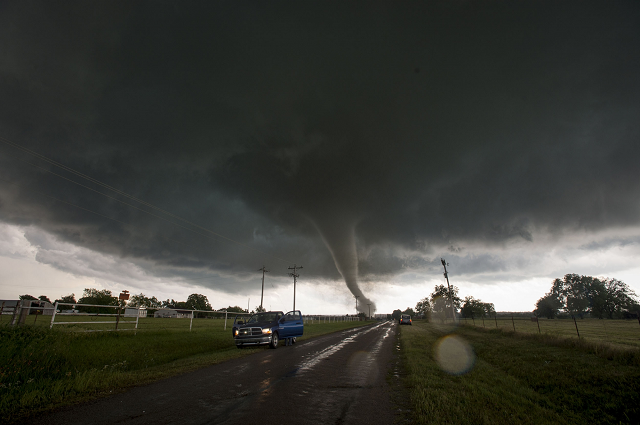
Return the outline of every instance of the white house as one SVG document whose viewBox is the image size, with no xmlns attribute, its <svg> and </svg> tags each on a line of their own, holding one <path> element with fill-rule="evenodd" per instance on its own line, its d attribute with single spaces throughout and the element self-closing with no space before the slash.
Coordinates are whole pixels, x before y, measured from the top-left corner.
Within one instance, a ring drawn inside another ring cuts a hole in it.
<svg viewBox="0 0 640 425">
<path fill-rule="evenodd" d="M 188 310 L 182 310 L 166 308 L 158 309 L 154 314 L 154 318 L 192 318 L 192 311 Z"/>
</svg>

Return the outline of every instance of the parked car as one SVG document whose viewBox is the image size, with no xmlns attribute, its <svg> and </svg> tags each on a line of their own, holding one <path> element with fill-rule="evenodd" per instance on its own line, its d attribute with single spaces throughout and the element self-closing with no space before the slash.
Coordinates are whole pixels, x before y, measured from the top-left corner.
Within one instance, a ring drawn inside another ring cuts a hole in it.
<svg viewBox="0 0 640 425">
<path fill-rule="evenodd" d="M 277 348 L 280 339 L 284 339 L 291 338 L 291 342 L 295 342 L 296 338 L 303 335 L 303 322 L 301 312 L 297 310 L 285 314 L 280 311 L 274 311 L 258 313 L 251 316 L 246 322 L 240 318 L 236 317 L 232 329 L 233 335 L 237 348 L 242 348 L 246 346 L 268 345 L 273 349 Z"/>
<path fill-rule="evenodd" d="M 406 314 L 402 314 L 400 320 L 400 325 L 405 324 L 412 325 L 412 321 L 411 316 Z"/>
</svg>

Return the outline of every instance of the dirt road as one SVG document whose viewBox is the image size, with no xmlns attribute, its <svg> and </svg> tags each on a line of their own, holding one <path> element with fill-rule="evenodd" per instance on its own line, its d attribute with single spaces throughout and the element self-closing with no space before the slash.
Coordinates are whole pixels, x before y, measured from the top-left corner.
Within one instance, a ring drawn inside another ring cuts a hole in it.
<svg viewBox="0 0 640 425">
<path fill-rule="evenodd" d="M 66 409 L 38 419 L 41 424 L 80 423 L 87 424 L 272 424 L 279 423 L 330 424 L 391 424 L 395 420 L 386 378 L 392 359 L 396 325 L 392 322 L 384 322 L 316 338 L 289 346 L 283 344 L 275 350 L 265 349 L 254 354 L 140 387 L 90 403 Z"/>
</svg>

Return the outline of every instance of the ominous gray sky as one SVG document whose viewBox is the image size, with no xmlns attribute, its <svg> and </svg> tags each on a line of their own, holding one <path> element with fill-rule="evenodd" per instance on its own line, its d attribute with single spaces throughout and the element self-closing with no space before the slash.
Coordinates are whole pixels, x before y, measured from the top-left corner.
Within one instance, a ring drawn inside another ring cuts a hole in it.
<svg viewBox="0 0 640 425">
<path fill-rule="evenodd" d="M 536 1 L 516 2 L 447 0 L 404 2 L 193 2 L 0 2 L 0 149 L 0 220 L 6 224 L 2 240 L 10 241 L 15 228 L 36 252 L 35 260 L 74 275 L 99 279 L 100 265 L 77 270 L 87 262 L 69 253 L 74 249 L 135 266 L 152 280 L 138 286 L 152 296 L 158 282 L 209 276 L 203 287 L 229 294 L 254 293 L 257 269 L 266 264 L 278 285 L 288 284 L 287 267 L 302 263 L 301 277 L 320 286 L 346 280 L 352 290 L 374 301 L 381 285 L 402 280 L 413 286 L 441 277 L 440 256 L 446 257 L 459 281 L 480 285 L 559 277 L 563 273 L 598 274 L 623 273 L 637 266 L 640 214 L 640 2 Z M 585 258 L 607 249 L 628 249 L 629 263 L 584 268 Z M 185 222 L 96 184 L 18 148 L 14 143 L 190 222 Z M 564 267 L 551 267 L 545 256 L 554 251 L 564 258 Z M 5 258 L 21 250 L 6 241 Z M 60 253 L 55 261 L 45 254 Z"/>
</svg>

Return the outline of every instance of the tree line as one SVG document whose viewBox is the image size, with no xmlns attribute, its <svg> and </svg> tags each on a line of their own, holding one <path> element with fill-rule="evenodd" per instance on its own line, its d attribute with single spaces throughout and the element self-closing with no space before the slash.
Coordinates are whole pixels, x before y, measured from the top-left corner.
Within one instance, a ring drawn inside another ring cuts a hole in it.
<svg viewBox="0 0 640 425">
<path fill-rule="evenodd" d="M 582 318 L 588 316 L 598 318 L 620 319 L 640 317 L 640 305 L 633 290 L 626 283 L 614 278 L 600 278 L 575 274 L 566 274 L 562 279 L 558 278 L 553 280 L 550 291 L 537 301 L 533 313 L 538 317 L 545 317 L 550 319 L 564 315 L 575 316 Z M 479 318 L 495 315 L 496 311 L 493 303 L 486 303 L 469 295 L 463 299 L 458 296 L 459 288 L 452 285 L 450 291 L 445 284 L 435 285 L 433 293 L 418 302 L 414 309 L 408 308 L 403 311 L 399 309 L 393 311 L 392 318 L 397 319 L 403 314 L 425 318 L 429 320 L 432 316 L 441 320 L 449 319 L 459 312 L 462 318 Z"/>
<path fill-rule="evenodd" d="M 551 290 L 538 300 L 534 312 L 538 316 L 545 317 L 551 319 L 564 313 L 573 316 L 585 317 L 589 316 L 601 319 L 605 317 L 611 319 L 636 317 L 640 312 L 640 308 L 634 292 L 626 283 L 614 278 L 597 278 L 590 276 L 583 276 L 576 274 L 566 274 L 562 279 L 556 278 L 552 283 Z"/>
<path fill-rule="evenodd" d="M 142 293 L 138 294 L 132 294 L 127 302 L 121 301 L 118 297 L 113 295 L 111 291 L 106 289 L 100 290 L 93 288 L 85 288 L 82 296 L 77 301 L 74 293 L 61 297 L 52 302 L 47 296 L 42 295 L 37 298 L 29 294 L 19 295 L 20 300 L 36 300 L 45 301 L 53 304 L 56 302 L 74 304 L 84 304 L 110 306 L 131 307 L 143 307 L 152 310 L 164 308 L 191 310 L 195 310 L 214 311 L 208 299 L 205 295 L 195 293 L 188 296 L 187 301 L 177 301 L 170 299 L 163 301 L 158 300 L 155 296 L 149 297 Z M 99 307 L 85 307 L 79 306 L 78 310 L 84 312 L 98 312 Z M 230 306 L 224 310 L 231 312 L 247 312 L 239 306 Z M 73 306 L 68 306 L 69 310 Z"/>
<path fill-rule="evenodd" d="M 449 288 L 443 284 L 439 285 L 435 285 L 434 290 L 429 296 L 424 298 L 417 303 L 414 309 L 408 308 L 403 311 L 398 309 L 393 311 L 392 318 L 398 320 L 402 314 L 408 314 L 414 317 L 419 317 L 431 320 L 432 316 L 443 321 L 451 318 L 459 311 L 462 318 L 485 317 L 495 313 L 495 308 L 493 303 L 486 303 L 469 295 L 463 299 L 458 296 L 459 288 L 453 285 Z"/>
</svg>

